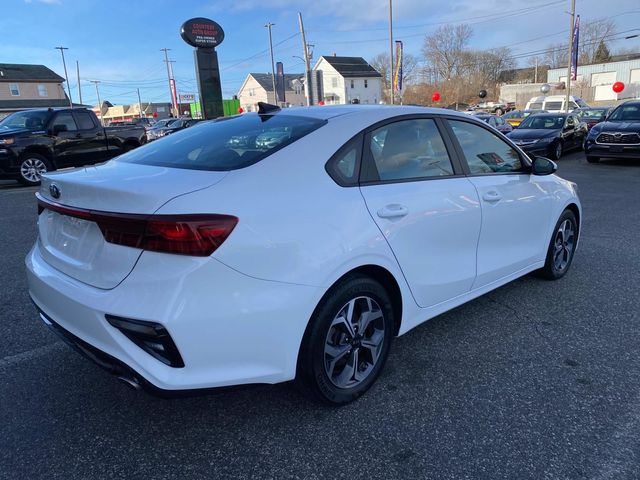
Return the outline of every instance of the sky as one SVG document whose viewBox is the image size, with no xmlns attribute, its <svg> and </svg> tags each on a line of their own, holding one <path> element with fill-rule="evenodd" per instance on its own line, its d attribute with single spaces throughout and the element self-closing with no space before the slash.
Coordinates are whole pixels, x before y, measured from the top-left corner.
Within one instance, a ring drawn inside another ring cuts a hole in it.
<svg viewBox="0 0 640 480">
<path fill-rule="evenodd" d="M 208 17 L 221 25 L 225 32 L 225 40 L 217 49 L 220 64 L 224 98 L 229 98 L 238 91 L 249 72 L 271 72 L 266 23 L 273 22 L 274 60 L 283 62 L 286 74 L 302 72 L 305 65 L 301 58 L 303 50 L 298 27 L 298 12 L 302 12 L 308 44 L 313 44 L 314 61 L 322 55 L 362 56 L 368 60 L 378 53 L 389 51 L 388 16 L 389 0 L 32 0 L 0 0 L 3 12 L 0 16 L 0 63 L 44 64 L 64 77 L 60 52 L 54 47 L 64 46 L 73 101 L 78 102 L 78 83 L 76 79 L 76 60 L 80 67 L 82 97 L 85 104 L 97 104 L 95 86 L 88 80 L 100 80 L 100 98 L 115 104 L 136 103 L 138 88 L 143 102 L 170 102 L 163 48 L 169 48 L 178 90 L 182 93 L 197 93 L 192 48 L 181 39 L 178 29 L 185 20 L 195 17 Z M 474 29 L 470 47 L 479 49 L 509 46 L 522 64 L 526 63 L 526 54 L 544 49 L 550 43 L 567 42 L 571 0 L 393 0 L 394 40 L 403 40 L 406 53 L 420 56 L 425 36 L 445 23 L 467 23 Z M 640 32 L 640 5 L 637 0 L 576 0 L 576 9 L 583 23 L 605 17 L 614 19 L 622 36 Z M 640 38 L 615 41 L 612 46 L 640 51 Z"/>
</svg>

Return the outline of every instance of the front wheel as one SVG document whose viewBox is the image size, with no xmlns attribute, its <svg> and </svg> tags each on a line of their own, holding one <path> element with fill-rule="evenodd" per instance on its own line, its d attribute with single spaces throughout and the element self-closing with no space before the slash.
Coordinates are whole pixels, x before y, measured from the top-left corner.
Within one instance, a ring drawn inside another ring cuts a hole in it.
<svg viewBox="0 0 640 480">
<path fill-rule="evenodd" d="M 24 185 L 31 186 L 36 186 L 40 184 L 41 179 L 41 175 L 52 169 L 51 168 L 49 162 L 44 156 L 33 153 L 29 153 L 24 155 L 20 163 L 18 181 Z"/>
<path fill-rule="evenodd" d="M 561 141 L 559 141 L 556 145 L 556 146 L 552 148 L 551 157 L 551 159 L 556 161 L 559 160 L 563 153 L 563 145 Z"/>
<path fill-rule="evenodd" d="M 544 267 L 536 272 L 542 277 L 551 280 L 556 280 L 563 277 L 567 272 L 571 265 L 576 247 L 578 238 L 578 227 L 576 218 L 573 212 L 569 210 L 565 210 L 555 226 L 554 233 L 549 245 Z"/>
<path fill-rule="evenodd" d="M 389 295 L 381 284 L 366 276 L 354 275 L 335 286 L 327 293 L 314 312 L 304 337 L 299 357 L 296 383 L 303 392 L 325 403 L 336 405 L 343 405 L 356 399 L 369 389 L 379 375 L 388 356 L 394 330 L 393 326 L 395 319 Z"/>
</svg>

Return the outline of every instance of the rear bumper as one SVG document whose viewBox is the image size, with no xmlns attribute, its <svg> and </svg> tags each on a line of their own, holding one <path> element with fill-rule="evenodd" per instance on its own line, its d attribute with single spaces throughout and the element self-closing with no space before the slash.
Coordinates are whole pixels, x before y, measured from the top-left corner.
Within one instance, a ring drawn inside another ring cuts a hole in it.
<svg viewBox="0 0 640 480">
<path fill-rule="evenodd" d="M 212 258 L 198 259 L 144 252 L 134 270 L 120 285 L 110 290 L 101 290 L 79 282 L 57 271 L 42 259 L 37 243 L 26 258 L 29 292 L 44 321 L 77 349 L 113 374 L 133 378 L 150 392 L 159 393 L 214 388 L 243 384 L 283 382 L 294 378 L 299 346 L 309 318 L 322 293 L 318 288 L 258 280 L 236 272 Z M 164 364 L 143 350 L 107 322 L 105 314 L 160 323 L 168 330 L 184 360 L 185 366 L 178 369 Z"/>
</svg>

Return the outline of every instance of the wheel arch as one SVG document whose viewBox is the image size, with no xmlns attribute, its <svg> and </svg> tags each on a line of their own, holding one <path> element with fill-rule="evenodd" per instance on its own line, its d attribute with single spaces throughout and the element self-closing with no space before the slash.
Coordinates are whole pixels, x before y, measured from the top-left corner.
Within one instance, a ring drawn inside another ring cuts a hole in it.
<svg viewBox="0 0 640 480">
<path fill-rule="evenodd" d="M 578 229 L 578 234 L 580 233 L 581 225 L 581 217 L 580 210 L 577 204 L 573 203 L 569 203 L 565 208 L 565 210 L 569 210 L 575 215 Z"/>
<path fill-rule="evenodd" d="M 33 145 L 35 146 L 29 146 L 24 149 L 20 154 L 19 158 L 21 162 L 27 155 L 32 154 L 37 154 L 42 156 L 46 158 L 51 165 L 53 169 L 57 168 L 52 152 L 47 148 L 43 146 Z"/>
</svg>

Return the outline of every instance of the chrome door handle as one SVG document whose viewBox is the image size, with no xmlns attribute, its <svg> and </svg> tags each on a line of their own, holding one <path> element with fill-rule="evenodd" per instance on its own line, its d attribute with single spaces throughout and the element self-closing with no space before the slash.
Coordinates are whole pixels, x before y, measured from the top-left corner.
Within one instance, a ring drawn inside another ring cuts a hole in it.
<svg viewBox="0 0 640 480">
<path fill-rule="evenodd" d="M 496 202 L 502 199 L 502 195 L 496 191 L 490 191 L 483 194 L 483 199 L 488 202 Z"/>
<path fill-rule="evenodd" d="M 377 211 L 377 215 L 381 218 L 394 218 L 406 216 L 409 212 L 407 207 L 403 205 L 397 204 L 389 204 L 382 208 Z"/>
</svg>

